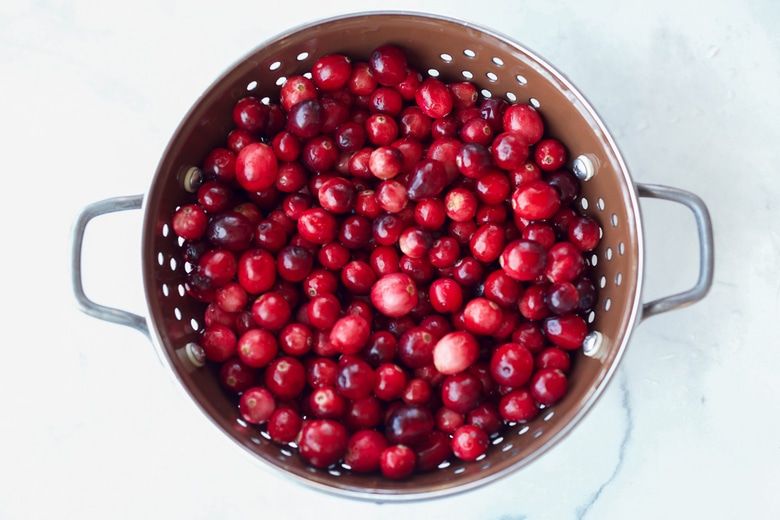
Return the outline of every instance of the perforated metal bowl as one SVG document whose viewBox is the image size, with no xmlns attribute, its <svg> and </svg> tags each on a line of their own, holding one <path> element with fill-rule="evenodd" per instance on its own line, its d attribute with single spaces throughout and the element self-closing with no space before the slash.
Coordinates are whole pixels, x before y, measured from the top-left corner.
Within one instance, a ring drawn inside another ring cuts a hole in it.
<svg viewBox="0 0 780 520">
<path fill-rule="evenodd" d="M 264 43 L 228 69 L 195 102 L 168 143 L 148 191 L 144 196 L 118 197 L 87 206 L 73 227 L 73 287 L 79 307 L 91 316 L 133 327 L 148 335 L 179 384 L 218 428 L 252 457 L 285 475 L 321 490 L 357 498 L 390 501 L 438 497 L 484 485 L 528 465 L 556 444 L 582 420 L 603 392 L 615 371 L 634 328 L 645 317 L 695 302 L 705 296 L 711 284 L 713 270 L 712 231 L 706 205 L 694 194 L 662 186 L 635 185 L 609 132 L 587 101 L 563 75 L 528 49 L 506 37 L 464 21 L 412 13 L 383 12 L 342 16 L 297 28 Z M 528 424 L 516 424 L 494 439 L 485 458 L 474 462 L 452 462 L 448 467 L 401 481 L 390 481 L 375 475 L 356 475 L 342 469 L 316 470 L 305 464 L 293 450 L 270 442 L 259 429 L 240 421 L 234 401 L 224 394 L 213 372 L 200 365 L 196 351 L 187 346 L 198 339 L 203 307 L 184 294 L 185 269 L 181 261 L 177 239 L 168 224 L 176 207 L 191 199 L 186 187 L 188 173 L 215 146 L 221 145 L 232 127 L 231 108 L 238 99 L 247 95 L 276 97 L 284 78 L 307 71 L 318 57 L 336 51 L 366 61 L 371 50 L 387 42 L 405 49 L 411 65 L 420 71 L 450 81 L 469 79 L 478 85 L 485 96 L 500 96 L 512 102 L 528 102 L 541 109 L 548 133 L 561 139 L 570 150 L 571 168 L 584 180 L 579 202 L 584 212 L 596 218 L 603 226 L 603 239 L 591 259 L 599 291 L 598 302 L 590 317 L 594 331 L 577 357 L 567 396 Z M 101 214 L 129 209 L 143 209 L 142 279 L 149 313 L 145 317 L 96 304 L 83 293 L 80 252 L 87 222 Z M 643 304 L 644 247 L 639 196 L 669 199 L 689 207 L 696 219 L 700 239 L 699 280 L 691 290 Z"/>
</svg>

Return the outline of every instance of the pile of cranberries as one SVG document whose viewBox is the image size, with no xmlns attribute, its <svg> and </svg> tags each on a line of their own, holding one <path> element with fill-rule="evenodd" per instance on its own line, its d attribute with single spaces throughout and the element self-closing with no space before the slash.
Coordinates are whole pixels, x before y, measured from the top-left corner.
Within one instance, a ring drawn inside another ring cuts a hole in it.
<svg viewBox="0 0 780 520">
<path fill-rule="evenodd" d="M 208 151 L 201 165 L 203 180 L 191 202 L 177 208 L 171 219 L 187 269 L 186 291 L 205 306 L 199 343 L 225 390 L 235 397 L 240 417 L 264 430 L 274 442 L 292 445 L 310 465 L 321 469 L 338 464 L 356 473 L 377 472 L 392 480 L 435 469 L 454 457 L 468 461 L 484 456 L 491 439 L 508 424 L 529 421 L 564 396 L 571 367 L 570 352 L 581 347 L 589 327 L 584 316 L 596 302 L 586 254 L 597 246 L 602 232 L 598 222 L 576 210 L 580 184 L 567 167 L 567 150 L 562 142 L 546 133 L 541 113 L 533 106 L 482 95 L 473 82 L 447 82 L 415 71 L 400 48 L 384 44 L 362 62 L 335 53 L 318 58 L 308 73 L 287 78 L 275 100 L 248 95 L 235 103 L 232 114 L 235 125 L 221 146 Z"/>
</svg>

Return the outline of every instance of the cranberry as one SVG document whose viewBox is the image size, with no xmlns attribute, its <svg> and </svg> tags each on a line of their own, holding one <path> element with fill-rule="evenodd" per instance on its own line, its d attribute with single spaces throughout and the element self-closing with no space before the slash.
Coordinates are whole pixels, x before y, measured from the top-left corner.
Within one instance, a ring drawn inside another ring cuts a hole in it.
<svg viewBox="0 0 780 520">
<path fill-rule="evenodd" d="M 339 54 L 330 54 L 321 57 L 315 61 L 311 68 L 312 80 L 318 89 L 328 91 L 339 89 L 345 86 L 351 77 L 352 71 L 352 67 L 350 59 L 346 56 Z"/>
<path fill-rule="evenodd" d="M 325 468 L 334 464 L 341 460 L 346 452 L 348 441 L 348 434 L 346 428 L 337 421 L 326 419 L 314 419 L 307 422 L 302 426 L 298 443 L 299 453 L 308 463 L 317 468 Z"/>
<path fill-rule="evenodd" d="M 257 137 L 244 130 L 236 128 L 228 134 L 226 142 L 228 149 L 235 153 L 237 153 L 248 144 L 260 141 Z M 233 175 L 235 172 L 233 169 Z"/>
<path fill-rule="evenodd" d="M 571 366 L 571 361 L 567 351 L 557 347 L 547 347 L 536 355 L 534 362 L 535 369 L 538 370 L 544 368 L 558 369 L 567 374 Z"/>
<path fill-rule="evenodd" d="M 482 280 L 484 269 L 481 263 L 471 256 L 460 259 L 453 267 L 452 276 L 457 282 L 466 287 L 474 287 Z"/>
<path fill-rule="evenodd" d="M 311 415 L 319 419 L 333 419 L 337 420 L 342 418 L 346 410 L 347 404 L 347 400 L 337 390 L 334 385 L 327 384 L 323 384 L 314 389 L 308 396 L 307 405 Z"/>
<path fill-rule="evenodd" d="M 532 222 L 522 230 L 522 238 L 535 241 L 542 245 L 545 249 L 549 249 L 556 241 L 556 234 L 553 226 L 546 222 Z"/>
<path fill-rule="evenodd" d="M 237 339 L 235 333 L 229 327 L 219 324 L 215 324 L 205 328 L 200 334 L 200 345 L 204 351 L 207 360 L 218 362 L 223 362 L 230 358 L 236 352 L 237 344 Z"/>
<path fill-rule="evenodd" d="M 567 350 L 571 350 L 581 347 L 589 329 L 586 322 L 581 316 L 574 314 L 567 314 L 562 316 L 555 316 L 547 318 L 543 323 L 543 329 L 547 338 L 555 345 Z"/>
<path fill-rule="evenodd" d="M 307 313 L 308 319 L 312 326 L 318 329 L 325 330 L 330 330 L 336 322 L 341 316 L 342 311 L 340 302 L 336 296 L 332 294 L 323 294 L 311 299 L 307 308 Z"/>
<path fill-rule="evenodd" d="M 374 50 L 369 57 L 368 64 L 370 72 L 379 84 L 385 86 L 393 86 L 398 84 L 406 79 L 409 71 L 405 53 L 397 47 L 390 45 L 381 45 Z"/>
<path fill-rule="evenodd" d="M 387 146 L 393 143 L 397 139 L 399 132 L 398 126 L 394 118 L 388 114 L 380 113 L 370 115 L 366 121 L 364 126 L 367 140 L 375 146 L 380 147 Z"/>
<path fill-rule="evenodd" d="M 429 331 L 420 327 L 414 327 L 404 332 L 399 338 L 397 345 L 397 353 L 400 360 L 406 366 L 413 369 L 422 367 L 429 364 L 433 361 L 433 350 L 435 343 L 435 339 Z"/>
<path fill-rule="evenodd" d="M 370 336 L 367 344 L 363 351 L 364 358 L 373 366 L 378 367 L 383 364 L 392 362 L 396 356 L 397 348 L 397 340 L 395 336 L 388 331 L 384 330 L 375 332 Z"/>
<path fill-rule="evenodd" d="M 527 220 L 539 220 L 548 219 L 554 216 L 557 212 L 561 205 L 559 193 L 555 188 L 548 183 L 542 180 L 537 180 L 526 183 L 517 188 L 512 195 L 512 207 L 516 215 Z"/>
<path fill-rule="evenodd" d="M 337 242 L 329 242 L 320 248 L 317 254 L 317 259 L 324 268 L 332 270 L 337 270 L 343 267 L 349 260 L 351 256 L 349 250 L 341 244 Z"/>
<path fill-rule="evenodd" d="M 436 428 L 441 431 L 449 435 L 453 433 L 466 422 L 465 414 L 457 412 L 445 406 L 441 406 L 436 412 L 435 419 Z"/>
<path fill-rule="evenodd" d="M 592 217 L 582 215 L 573 220 L 567 229 L 567 237 L 569 241 L 575 245 L 582 251 L 592 251 L 599 244 L 601 237 L 601 229 L 599 223 Z"/>
<path fill-rule="evenodd" d="M 485 279 L 483 286 L 483 293 L 486 298 L 504 307 L 511 307 L 515 305 L 521 293 L 521 288 L 519 284 L 502 270 L 497 270 L 488 274 Z"/>
<path fill-rule="evenodd" d="M 437 341 L 433 351 L 433 359 L 436 369 L 443 374 L 448 375 L 459 373 L 465 370 L 475 362 L 479 355 L 479 345 L 476 339 L 470 332 L 464 331 L 455 331 L 447 334 Z"/>
<path fill-rule="evenodd" d="M 415 101 L 423 113 L 434 119 L 443 117 L 449 114 L 453 107 L 452 95 L 447 87 L 442 81 L 432 77 L 425 79 L 415 93 Z"/>
<path fill-rule="evenodd" d="M 485 263 L 489 263 L 498 259 L 502 252 L 505 244 L 505 233 L 504 228 L 496 224 L 484 224 L 476 230 L 472 236 L 469 242 L 470 251 L 476 259 Z"/>
<path fill-rule="evenodd" d="M 232 210 L 228 210 L 213 216 L 207 226 L 205 235 L 214 246 L 238 252 L 247 249 L 252 242 L 254 229 L 248 218 L 242 214 Z"/>
<path fill-rule="evenodd" d="M 455 456 L 462 460 L 469 461 L 475 460 L 486 453 L 489 443 L 488 435 L 484 431 L 477 427 L 469 424 L 465 424 L 457 429 L 453 434 L 452 441 L 452 450 Z"/>
<path fill-rule="evenodd" d="M 534 158 L 536 162 L 543 171 L 554 171 L 564 166 L 567 159 L 567 152 L 563 144 L 556 139 L 548 138 L 540 141 L 536 146 L 534 153 Z"/>
<path fill-rule="evenodd" d="M 493 378 L 498 384 L 510 387 L 520 387 L 526 384 L 529 380 L 532 374 L 534 366 L 534 359 L 531 353 L 524 347 L 515 343 L 506 343 L 496 348 L 492 355 L 490 362 L 490 371 Z"/>
<path fill-rule="evenodd" d="M 456 165 L 459 171 L 463 176 L 474 179 L 478 179 L 489 173 L 493 164 L 493 160 L 490 151 L 483 145 L 476 143 L 464 143 L 459 148 L 456 155 Z"/>
<path fill-rule="evenodd" d="M 352 315 L 348 315 L 338 319 L 333 325 L 330 334 L 330 342 L 337 351 L 343 354 L 356 354 L 362 350 L 368 341 L 371 333 L 370 325 L 363 317 Z"/>
<path fill-rule="evenodd" d="M 466 414 L 475 408 L 480 402 L 483 388 L 480 379 L 475 375 L 467 371 L 456 374 L 447 376 L 443 381 L 441 387 L 441 394 L 442 404 L 449 409 L 461 414 Z"/>
<path fill-rule="evenodd" d="M 237 278 L 242 287 L 250 294 L 259 294 L 271 288 L 275 282 L 276 276 L 276 268 L 274 259 L 272 255 L 265 251 L 260 249 L 252 249 L 244 252 L 238 260 L 237 271 Z"/>
<path fill-rule="evenodd" d="M 422 83 L 423 77 L 418 71 L 410 67 L 406 78 L 400 83 L 393 86 L 399 93 L 404 101 L 412 101 L 418 88 L 419 88 Z"/>
<path fill-rule="evenodd" d="M 380 431 L 366 429 L 357 431 L 351 435 L 348 441 L 346 454 L 344 456 L 344 462 L 349 466 L 352 471 L 359 473 L 371 473 L 379 470 L 382 452 L 389 446 L 387 441 Z"/>
<path fill-rule="evenodd" d="M 313 335 L 311 329 L 304 324 L 295 322 L 288 324 L 281 329 L 278 336 L 279 347 L 285 353 L 291 356 L 301 357 L 306 354 L 311 350 L 313 343 Z"/>
<path fill-rule="evenodd" d="M 449 278 L 440 278 L 431 283 L 429 290 L 429 296 L 431 304 L 436 312 L 446 314 L 457 312 L 461 308 L 463 301 L 463 292 L 461 286 L 455 281 Z"/>
<path fill-rule="evenodd" d="M 424 379 L 416 377 L 408 380 L 401 397 L 405 403 L 410 404 L 426 405 L 430 402 L 433 396 L 433 391 L 429 382 Z"/>
<path fill-rule="evenodd" d="M 320 268 L 314 268 L 302 282 L 302 288 L 304 293 L 307 297 L 312 298 L 322 294 L 335 293 L 338 287 L 338 280 L 331 270 Z"/>
<path fill-rule="evenodd" d="M 532 377 L 530 384 L 530 390 L 533 397 L 538 403 L 545 406 L 549 406 L 556 403 L 565 395 L 568 385 L 568 380 L 565 374 L 557 369 L 546 368 L 536 371 Z"/>
<path fill-rule="evenodd" d="M 511 423 L 526 422 L 535 418 L 538 414 L 539 410 L 534 397 L 528 388 L 523 387 L 511 390 L 500 398 L 499 406 L 499 412 L 504 420 Z"/>
<path fill-rule="evenodd" d="M 252 315 L 255 321 L 259 326 L 271 331 L 277 331 L 287 324 L 291 316 L 291 309 L 287 301 L 279 294 L 272 292 L 266 292 L 257 298 L 252 306 Z"/>
<path fill-rule="evenodd" d="M 336 385 L 338 372 L 338 365 L 335 360 L 325 357 L 316 357 L 310 358 L 305 366 L 306 370 L 306 382 L 313 390 L 324 386 L 329 386 L 333 387 Z"/>
<path fill-rule="evenodd" d="M 523 136 L 528 145 L 534 145 L 542 138 L 544 131 L 544 124 L 540 114 L 534 107 L 528 104 L 515 104 L 507 107 L 504 111 L 502 118 L 503 126 L 506 131 L 515 132 Z"/>
<path fill-rule="evenodd" d="M 335 143 L 332 138 L 326 135 L 317 135 L 307 140 L 303 146 L 300 159 L 302 165 L 309 171 L 314 173 L 327 172 L 333 170 L 339 157 L 339 151 Z"/>
<path fill-rule="evenodd" d="M 257 134 L 263 132 L 267 126 L 270 109 L 268 105 L 263 104 L 259 99 L 251 96 L 247 96 L 237 101 L 234 106 L 232 114 L 233 120 L 237 127 L 250 133 Z"/>
<path fill-rule="evenodd" d="M 399 115 L 403 107 L 403 99 L 400 93 L 395 88 L 385 87 L 379 87 L 369 95 L 369 111 L 372 113 L 381 113 L 393 116 Z"/>
<path fill-rule="evenodd" d="M 486 147 L 491 143 L 495 134 L 489 123 L 484 119 L 480 117 L 472 117 L 464 122 L 458 132 L 459 138 L 465 143 L 474 143 Z"/>
<path fill-rule="evenodd" d="M 376 274 L 369 264 L 360 260 L 355 260 L 345 265 L 341 272 L 340 279 L 344 287 L 353 294 L 364 295 L 368 295 L 377 279 Z"/>
<path fill-rule="evenodd" d="M 305 247 L 290 244 L 281 249 L 277 256 L 277 273 L 281 279 L 291 282 L 299 282 L 303 280 L 310 274 L 314 261 L 314 255 Z"/>
<path fill-rule="evenodd" d="M 434 418 L 429 409 L 423 406 L 412 404 L 402 404 L 397 407 L 389 414 L 384 423 L 384 429 L 387 440 L 392 444 L 402 444 L 413 445 L 427 437 L 433 431 L 434 425 Z"/>
<path fill-rule="evenodd" d="M 239 357 L 244 363 L 253 368 L 262 368 L 269 364 L 274 358 L 278 351 L 278 344 L 275 336 L 271 333 L 263 329 L 256 328 L 247 331 L 237 340 L 237 352 Z"/>
<path fill-rule="evenodd" d="M 423 472 L 434 470 L 447 460 L 452 453 L 449 437 L 441 431 L 433 431 L 427 438 L 416 444 L 414 449 L 417 460 L 416 465 L 416 470 Z"/>
<path fill-rule="evenodd" d="M 367 246 L 373 234 L 372 225 L 371 221 L 367 218 L 361 215 L 348 215 L 342 222 L 339 228 L 338 237 L 338 241 L 350 250 L 362 250 Z"/>
<path fill-rule="evenodd" d="M 309 139 L 318 135 L 321 130 L 324 118 L 322 104 L 316 99 L 308 99 L 296 104 L 290 109 L 286 125 L 286 129 L 294 135 L 302 139 Z"/>
<path fill-rule="evenodd" d="M 518 239 L 508 244 L 501 253 L 499 261 L 502 268 L 507 275 L 512 278 L 519 281 L 529 281 L 535 279 L 544 272 L 547 265 L 547 251 L 538 243 L 530 240 Z"/>
<path fill-rule="evenodd" d="M 548 287 L 546 295 L 546 302 L 551 311 L 555 314 L 562 315 L 575 311 L 579 303 L 579 294 L 575 286 L 570 282 L 563 281 L 553 283 Z"/>
<path fill-rule="evenodd" d="M 591 310 L 595 304 L 597 299 L 597 294 L 595 286 L 592 280 L 591 280 L 586 276 L 582 276 L 574 281 L 575 288 L 577 289 L 579 295 L 579 299 L 577 307 L 577 311 L 583 312 Z"/>
<path fill-rule="evenodd" d="M 467 423 L 475 426 L 489 435 L 497 433 L 500 431 L 503 425 L 503 419 L 498 408 L 495 404 L 488 402 L 483 402 L 470 411 L 467 415 L 466 419 Z"/>
<path fill-rule="evenodd" d="M 316 244 L 325 244 L 334 240 L 338 231 L 338 225 L 336 219 L 332 214 L 321 208 L 311 208 L 304 211 L 298 220 L 297 227 L 299 233 L 308 240 Z"/>
<path fill-rule="evenodd" d="M 282 444 L 286 444 L 292 442 L 298 437 L 303 421 L 299 413 L 288 407 L 277 407 L 269 419 L 266 427 L 269 435 L 273 441 Z"/>
<path fill-rule="evenodd" d="M 431 118 L 423 113 L 419 107 L 415 106 L 410 106 L 403 109 L 398 118 L 399 130 L 400 135 L 410 137 L 420 141 L 427 139 L 430 135 L 431 127 Z"/>
<path fill-rule="evenodd" d="M 397 176 L 401 172 L 404 158 L 402 153 L 398 148 L 387 145 L 376 147 L 370 154 L 368 162 L 368 167 L 371 173 L 376 177 L 380 179 L 391 179 Z"/>
<path fill-rule="evenodd" d="M 524 137 L 518 133 L 512 132 L 502 132 L 495 137 L 492 143 L 491 150 L 496 165 L 501 168 L 507 170 L 512 170 L 521 166 L 525 163 L 529 155 L 529 149 Z"/>
<path fill-rule="evenodd" d="M 479 115 L 488 122 L 495 132 L 500 132 L 503 128 L 503 113 L 509 105 L 506 101 L 498 97 L 492 97 L 483 100 L 479 106 Z"/>
<path fill-rule="evenodd" d="M 209 288 L 219 288 L 229 283 L 237 272 L 238 266 L 235 256 L 232 252 L 221 249 L 211 249 L 202 255 L 198 262 L 198 268 L 196 273 L 202 277 Z"/>
<path fill-rule="evenodd" d="M 289 356 L 283 356 L 275 359 L 267 366 L 264 372 L 264 380 L 265 386 L 277 399 L 290 400 L 299 396 L 305 388 L 306 380 L 306 371 L 303 365 L 297 358 Z"/>
<path fill-rule="evenodd" d="M 285 112 L 289 112 L 296 105 L 306 100 L 312 100 L 317 98 L 317 90 L 315 84 L 305 76 L 299 75 L 289 77 L 281 87 L 279 92 L 280 104 Z"/>
<path fill-rule="evenodd" d="M 260 424 L 266 422 L 272 415 L 276 407 L 276 403 L 273 396 L 267 389 L 260 387 L 253 387 L 244 391 L 239 400 L 239 412 L 244 420 L 252 424 Z"/>
<path fill-rule="evenodd" d="M 549 314 L 550 310 L 546 300 L 548 285 L 544 283 L 534 283 L 526 288 L 519 300 L 518 304 L 518 308 L 523 317 L 529 320 L 538 321 L 546 318 Z"/>
<path fill-rule="evenodd" d="M 368 95 L 376 89 L 378 85 L 378 83 L 371 71 L 368 63 L 360 61 L 352 63 L 352 70 L 346 86 L 349 92 L 355 95 Z"/>
<path fill-rule="evenodd" d="M 388 447 L 382 451 L 380 459 L 380 469 L 383 476 L 389 479 L 396 480 L 400 480 L 409 477 L 414 471 L 417 461 L 415 452 L 409 447 L 403 444 L 399 444 Z"/>
<path fill-rule="evenodd" d="M 406 386 L 407 380 L 406 374 L 400 366 L 394 363 L 387 362 L 382 364 L 375 370 L 375 376 L 373 392 L 378 398 L 384 401 L 392 401 L 401 397 Z"/>
<path fill-rule="evenodd" d="M 479 297 L 469 301 L 463 308 L 463 317 L 465 329 L 474 334 L 483 336 L 492 334 L 500 327 L 503 321 L 503 313 L 500 307 L 495 303 L 483 297 Z"/>
<path fill-rule="evenodd" d="M 206 157 L 202 164 L 202 169 L 206 179 L 219 181 L 229 183 L 235 179 L 235 170 L 236 152 L 228 148 L 222 148 L 218 147 L 213 149 Z"/>
<path fill-rule="evenodd" d="M 441 229 L 445 222 L 447 217 L 444 204 L 440 199 L 432 198 L 434 199 L 425 199 L 420 201 L 415 205 L 414 212 L 415 223 L 424 228 L 430 230 L 437 230 Z"/>
<path fill-rule="evenodd" d="M 224 362 L 219 369 L 218 375 L 218 379 L 222 388 L 234 394 L 240 394 L 255 384 L 257 374 L 255 369 L 250 367 L 240 360 L 237 356 L 233 356 Z"/>
<path fill-rule="evenodd" d="M 551 282 L 564 281 L 571 281 L 577 278 L 581 273 L 584 267 L 584 261 L 580 250 L 570 242 L 565 241 L 556 243 L 548 250 L 546 258 L 546 266 L 543 272 Z"/>
<path fill-rule="evenodd" d="M 461 222 L 469 220 L 475 216 L 478 203 L 476 195 L 472 192 L 463 188 L 454 188 L 445 195 L 445 210 L 448 217 L 452 220 L 457 222 Z"/>
<path fill-rule="evenodd" d="M 383 314 L 390 317 L 398 317 L 406 315 L 414 308 L 418 301 L 416 285 L 408 275 L 403 273 L 393 273 L 384 276 L 378 279 L 371 289 L 370 294 L 373 305 Z"/>
<path fill-rule="evenodd" d="M 271 187 L 277 178 L 278 163 L 272 147 L 264 143 L 256 142 L 247 145 L 243 147 L 236 157 L 235 172 L 235 179 L 241 186 L 248 191 L 259 191 Z"/>
<path fill-rule="evenodd" d="M 439 195 L 444 188 L 447 180 L 447 176 L 445 167 L 443 163 L 435 159 L 423 159 L 416 163 L 411 171 L 407 185 L 408 196 L 410 200 L 419 201 Z"/>
</svg>

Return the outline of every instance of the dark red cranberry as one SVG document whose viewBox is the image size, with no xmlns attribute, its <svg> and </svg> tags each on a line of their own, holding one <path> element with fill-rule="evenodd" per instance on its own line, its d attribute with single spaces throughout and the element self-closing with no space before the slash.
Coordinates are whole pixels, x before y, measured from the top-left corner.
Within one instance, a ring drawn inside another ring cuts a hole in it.
<svg viewBox="0 0 780 520">
<path fill-rule="evenodd" d="M 546 297 L 547 305 L 554 314 L 561 315 L 569 313 L 577 309 L 579 302 L 579 294 L 575 286 L 571 282 L 565 281 L 551 283 L 547 290 Z"/>
<path fill-rule="evenodd" d="M 338 241 L 347 248 L 351 250 L 363 250 L 369 243 L 373 235 L 372 224 L 370 220 L 365 216 L 352 214 L 346 217 L 342 222 L 339 228 Z"/>
<path fill-rule="evenodd" d="M 385 330 L 375 332 L 370 336 L 366 346 L 363 351 L 364 358 L 374 367 L 378 367 L 383 364 L 392 362 L 396 356 L 397 350 L 397 339 L 393 334 Z"/>
<path fill-rule="evenodd" d="M 548 284 L 544 283 L 534 283 L 526 288 L 519 299 L 518 308 L 523 317 L 529 320 L 536 321 L 542 320 L 548 316 L 550 312 L 546 299 Z"/>
<path fill-rule="evenodd" d="M 402 404 L 393 410 L 384 422 L 385 436 L 391 444 L 401 444 L 412 445 L 423 440 L 428 435 L 433 431 L 434 425 L 434 419 L 430 410 L 423 406 L 410 404 Z"/>
<path fill-rule="evenodd" d="M 489 435 L 497 433 L 500 431 L 504 424 L 498 408 L 495 404 L 488 402 L 484 402 L 478 405 L 467 414 L 466 421 L 469 424 L 475 426 Z"/>
<path fill-rule="evenodd" d="M 277 256 L 277 274 L 283 279 L 290 282 L 299 282 L 305 279 L 311 271 L 314 261 L 314 256 L 307 248 L 295 245 L 288 245 L 281 249 Z"/>
<path fill-rule="evenodd" d="M 293 106 L 289 112 L 286 127 L 289 132 L 302 139 L 309 139 L 318 135 L 321 131 L 323 120 L 323 107 L 317 99 L 307 99 Z"/>
<path fill-rule="evenodd" d="M 418 201 L 435 197 L 441 193 L 445 186 L 447 179 L 446 170 L 443 163 L 434 159 L 423 159 L 415 164 L 411 171 L 406 185 L 409 199 L 414 201 Z"/>
<path fill-rule="evenodd" d="M 545 406 L 549 406 L 556 403 L 565 395 L 568 385 L 568 380 L 565 374 L 561 371 L 557 369 L 545 368 L 535 372 L 531 379 L 529 388 L 534 399 L 540 404 Z"/>
<path fill-rule="evenodd" d="M 443 381 L 441 387 L 441 394 L 442 404 L 449 409 L 461 414 L 466 414 L 475 408 L 480 402 L 482 394 L 482 384 L 479 378 L 468 371 L 464 371 L 457 374 L 447 376 Z"/>
<path fill-rule="evenodd" d="M 210 180 L 214 180 L 226 183 L 233 181 L 235 177 L 235 170 L 236 152 L 228 148 L 223 148 L 219 147 L 213 149 L 206 157 L 202 164 L 202 170 L 206 179 Z"/>
<path fill-rule="evenodd" d="M 582 251 L 591 251 L 597 247 L 601 238 L 601 228 L 598 222 L 594 218 L 583 215 L 574 219 L 569 225 L 567 229 L 567 237 L 569 241 L 575 245 Z"/>
<path fill-rule="evenodd" d="M 452 277 L 459 283 L 465 287 L 474 287 L 482 280 L 484 269 L 481 263 L 473 257 L 468 256 L 461 259 L 453 266 Z"/>
<path fill-rule="evenodd" d="M 368 61 L 369 70 L 372 75 L 380 85 L 387 86 L 393 86 L 398 84 L 406 79 L 409 71 L 405 53 L 397 47 L 390 45 L 383 45 L 376 48 L 371 54 Z"/>
<path fill-rule="evenodd" d="M 252 96 L 248 96 L 238 100 L 234 106 L 232 114 L 234 123 L 239 128 L 253 134 L 258 134 L 264 131 L 268 123 L 268 119 L 270 110 L 269 106 L 263 103 L 258 99 Z"/>
<path fill-rule="evenodd" d="M 344 462 L 350 467 L 351 471 L 359 473 L 371 473 L 379 471 L 382 452 L 389 446 L 387 441 L 382 433 L 376 430 L 365 429 L 357 431 L 349 438 L 346 454 L 344 456 Z"/>
<path fill-rule="evenodd" d="M 536 355 L 534 362 L 535 369 L 537 370 L 545 368 L 558 369 L 567 374 L 571 366 L 571 361 L 568 352 L 558 347 L 547 347 Z"/>
</svg>

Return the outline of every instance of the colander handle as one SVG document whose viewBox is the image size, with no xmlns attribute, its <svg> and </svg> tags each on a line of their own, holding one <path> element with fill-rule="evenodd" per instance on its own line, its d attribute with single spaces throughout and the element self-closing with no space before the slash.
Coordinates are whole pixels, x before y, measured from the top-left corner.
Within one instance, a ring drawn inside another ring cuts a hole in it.
<svg viewBox="0 0 780 520">
<path fill-rule="evenodd" d="M 665 312 L 683 307 L 701 300 L 708 292 L 713 282 L 714 264 L 714 246 L 712 225 L 707 207 L 699 197 L 689 192 L 675 188 L 659 185 L 637 184 L 639 197 L 655 198 L 679 203 L 691 210 L 695 218 L 698 233 L 700 250 L 699 261 L 699 276 L 695 285 L 690 289 L 670 296 L 662 297 L 647 303 L 643 304 L 642 319 Z"/>
<path fill-rule="evenodd" d="M 93 317 L 106 321 L 131 327 L 150 337 L 148 325 L 145 318 L 130 312 L 102 305 L 94 302 L 85 294 L 82 281 L 81 259 L 84 235 L 87 225 L 92 219 L 101 215 L 114 212 L 139 209 L 142 207 L 143 195 L 135 195 L 112 198 L 93 203 L 85 207 L 75 221 L 72 231 L 72 253 L 71 257 L 72 279 L 72 285 L 77 304 L 81 311 Z"/>
</svg>

